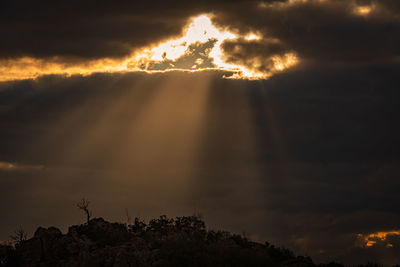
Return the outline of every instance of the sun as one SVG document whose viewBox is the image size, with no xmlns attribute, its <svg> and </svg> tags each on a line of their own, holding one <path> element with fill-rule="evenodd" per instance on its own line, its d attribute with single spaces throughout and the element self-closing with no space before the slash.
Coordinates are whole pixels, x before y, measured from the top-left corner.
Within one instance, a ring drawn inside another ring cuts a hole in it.
<svg viewBox="0 0 400 267">
<path fill-rule="evenodd" d="M 151 47 L 144 48 L 133 56 L 131 61 L 128 64 L 130 68 L 143 70 L 148 72 L 176 70 L 197 71 L 212 69 L 231 72 L 234 73 L 227 78 L 238 79 L 264 79 L 270 77 L 276 72 L 280 72 L 297 64 L 298 60 L 294 53 L 287 53 L 283 55 L 272 55 L 269 59 L 273 64 L 269 71 L 261 72 L 252 67 L 228 62 L 225 53 L 222 48 L 223 43 L 228 40 L 234 41 L 241 39 L 251 42 L 257 42 L 264 38 L 259 34 L 251 32 L 244 35 L 238 33 L 234 33 L 226 29 L 217 28 L 212 22 L 213 14 L 203 14 L 192 18 L 182 37 L 175 39 L 169 40 Z"/>
<path fill-rule="evenodd" d="M 161 44 L 151 49 L 145 49 L 142 56 L 146 58 L 150 55 L 150 60 L 158 60 L 160 61 L 166 59 L 175 60 L 184 55 L 190 46 L 196 43 L 205 43 L 211 40 L 216 40 L 220 43 L 228 39 L 232 39 L 237 38 L 235 34 L 228 32 L 222 32 L 217 29 L 212 23 L 210 19 L 207 15 L 200 15 L 200 16 L 193 18 L 191 23 L 188 28 L 184 36 L 180 38 L 175 40 L 171 40 Z M 216 44 L 213 49 L 214 51 L 220 47 Z"/>
</svg>

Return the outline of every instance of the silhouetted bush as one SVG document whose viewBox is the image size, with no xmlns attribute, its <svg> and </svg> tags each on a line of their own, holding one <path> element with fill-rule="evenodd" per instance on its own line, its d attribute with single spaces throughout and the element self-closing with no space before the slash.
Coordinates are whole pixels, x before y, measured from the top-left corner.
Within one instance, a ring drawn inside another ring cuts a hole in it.
<svg viewBox="0 0 400 267">
<path fill-rule="evenodd" d="M 213 266 L 217 267 L 230 266 L 241 266 L 245 267 L 254 266 L 296 266 L 301 267 L 316 266 L 309 257 L 296 256 L 293 252 L 284 248 L 276 248 L 268 243 L 262 244 L 250 241 L 243 236 L 222 231 L 207 230 L 205 223 L 197 216 L 178 217 L 173 219 L 163 215 L 156 219 L 150 220 L 148 224 L 136 217 L 132 224 L 110 223 L 101 218 L 92 219 L 83 225 L 71 226 L 66 234 L 62 234 L 57 228 L 51 227 L 46 229 L 39 227 L 32 238 L 21 242 L 14 248 L 10 246 L 0 246 L 0 266 L 39 266 L 43 267 L 54 266 L 137 266 L 188 267 Z M 330 263 L 319 267 L 339 267 L 344 266 L 336 263 Z M 369 264 L 365 267 L 380 267 L 377 265 Z"/>
</svg>

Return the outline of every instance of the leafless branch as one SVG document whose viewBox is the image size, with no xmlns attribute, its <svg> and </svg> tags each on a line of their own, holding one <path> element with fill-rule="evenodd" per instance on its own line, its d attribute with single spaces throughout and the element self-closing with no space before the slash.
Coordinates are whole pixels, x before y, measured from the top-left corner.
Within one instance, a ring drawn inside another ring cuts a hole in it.
<svg viewBox="0 0 400 267">
<path fill-rule="evenodd" d="M 76 205 L 80 210 L 84 211 L 87 217 L 87 223 L 89 223 L 90 219 L 92 216 L 92 212 L 89 208 L 90 201 L 84 198 L 82 198 L 81 201 L 76 204 Z"/>
</svg>

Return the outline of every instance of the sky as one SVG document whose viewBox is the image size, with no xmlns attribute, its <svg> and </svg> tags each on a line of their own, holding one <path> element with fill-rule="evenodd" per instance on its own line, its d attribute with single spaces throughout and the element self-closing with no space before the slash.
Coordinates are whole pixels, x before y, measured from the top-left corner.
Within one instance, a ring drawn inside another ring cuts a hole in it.
<svg viewBox="0 0 400 267">
<path fill-rule="evenodd" d="M 20 224 L 31 236 L 38 226 L 57 226 L 66 232 L 68 225 L 83 223 L 85 218 L 74 205 L 83 197 L 90 199 L 94 216 L 117 221 L 126 221 L 125 211 L 146 220 L 164 214 L 175 216 L 201 214 L 210 228 L 243 233 L 253 240 L 287 247 L 299 254 L 310 255 L 316 263 L 334 260 L 346 264 L 364 263 L 373 261 L 388 265 L 400 264 L 400 132 L 398 103 L 400 78 L 400 2 L 396 0 L 369 0 L 157 1 L 16 1 L 4 0 L 0 4 L 0 239 L 5 241 Z"/>
</svg>

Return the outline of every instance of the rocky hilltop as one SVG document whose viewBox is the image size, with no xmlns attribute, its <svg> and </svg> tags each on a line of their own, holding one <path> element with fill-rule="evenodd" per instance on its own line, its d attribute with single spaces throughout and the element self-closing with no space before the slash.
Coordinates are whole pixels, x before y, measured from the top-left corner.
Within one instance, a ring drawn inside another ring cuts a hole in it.
<svg viewBox="0 0 400 267">
<path fill-rule="evenodd" d="M 136 218 L 132 224 L 110 223 L 101 218 L 96 218 L 83 225 L 71 226 L 66 234 L 54 227 L 46 228 L 39 227 L 32 238 L 19 242 L 13 246 L 0 246 L 0 266 L 38 266 L 42 267 L 53 266 L 170 266 L 178 267 L 199 266 L 315 266 L 309 257 L 296 256 L 289 250 L 272 246 L 267 243 L 263 244 L 252 242 L 241 236 L 222 231 L 207 230 L 203 221 L 196 216 L 182 217 L 170 219 L 165 216 L 152 220 L 147 224 Z"/>
</svg>

